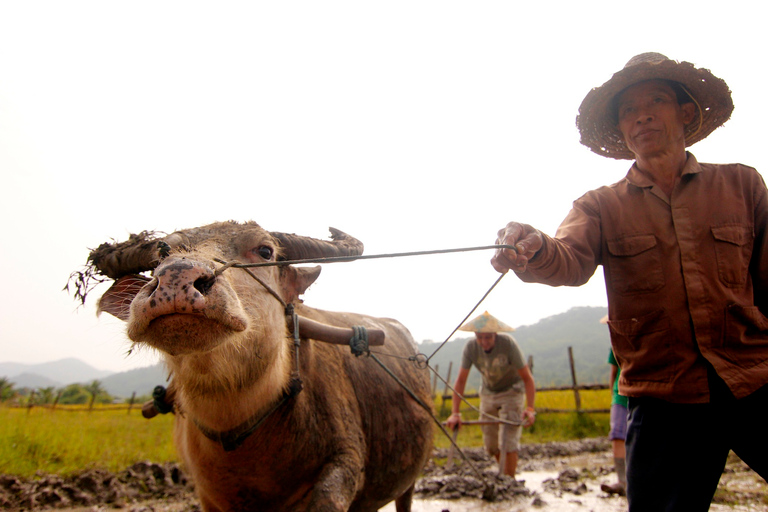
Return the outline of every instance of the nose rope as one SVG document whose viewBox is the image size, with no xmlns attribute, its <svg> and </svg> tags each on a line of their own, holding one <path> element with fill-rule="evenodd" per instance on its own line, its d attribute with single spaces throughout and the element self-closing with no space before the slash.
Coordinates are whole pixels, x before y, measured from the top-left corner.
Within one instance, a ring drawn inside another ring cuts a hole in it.
<svg viewBox="0 0 768 512">
<path fill-rule="evenodd" d="M 214 271 L 214 276 L 217 277 L 221 275 L 224 271 L 230 268 L 238 262 L 235 260 L 228 262 L 224 262 L 223 260 L 215 259 L 213 260 L 215 261 L 223 264 L 223 266 L 219 268 Z"/>
<path fill-rule="evenodd" d="M 418 251 L 395 253 L 389 253 L 366 255 L 354 255 L 310 258 L 291 260 L 272 261 L 257 263 L 246 263 L 232 262 L 231 267 L 238 268 L 248 268 L 274 266 L 286 266 L 294 264 L 321 263 L 349 262 L 360 260 L 404 257 L 443 254 L 462 252 L 470 252 L 474 251 L 508 249 L 518 252 L 520 250 L 513 245 L 503 244 L 446 249 Z M 222 260 L 215 260 L 221 263 L 226 263 Z"/>
<path fill-rule="evenodd" d="M 221 275 L 224 271 L 230 268 L 241 268 L 269 292 L 283 306 L 285 313 L 287 322 L 292 322 L 294 337 L 295 367 L 291 378 L 292 387 L 298 387 L 298 391 L 294 391 L 294 395 L 302 388 L 299 372 L 299 350 L 300 346 L 299 331 L 299 318 L 297 313 L 295 312 L 294 305 L 286 303 L 284 299 L 263 280 L 253 273 L 249 268 L 241 267 L 237 261 L 225 262 L 222 260 L 214 258 L 215 261 L 224 265 L 213 273 L 217 276 Z"/>
<path fill-rule="evenodd" d="M 274 298 L 280 302 L 284 309 L 288 305 L 281 296 L 266 283 L 252 272 L 251 272 L 249 268 L 242 266 L 243 265 L 235 260 L 228 262 L 215 258 L 213 260 L 224 265 L 213 273 L 217 277 L 226 270 L 230 268 L 240 268 L 246 272 L 255 280 L 265 288 Z"/>
</svg>

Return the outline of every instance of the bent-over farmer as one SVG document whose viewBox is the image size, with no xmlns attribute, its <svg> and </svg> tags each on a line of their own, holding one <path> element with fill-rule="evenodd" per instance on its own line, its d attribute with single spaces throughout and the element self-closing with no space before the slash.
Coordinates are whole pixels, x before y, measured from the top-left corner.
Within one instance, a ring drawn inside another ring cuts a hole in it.
<svg viewBox="0 0 768 512">
<path fill-rule="evenodd" d="M 466 323 L 458 329 L 475 333 L 475 338 L 468 341 L 465 345 L 452 399 L 452 413 L 447 422 L 449 428 L 460 428 L 462 423 L 460 408 L 468 377 L 472 364 L 478 369 L 483 379 L 480 392 L 482 420 L 494 420 L 499 418 L 510 422 L 502 428 L 497 424 L 482 425 L 484 445 L 488 453 L 500 461 L 500 446 L 506 446 L 504 474 L 514 477 L 516 472 L 521 431 L 521 426 L 532 426 L 535 420 L 535 385 L 533 376 L 516 341 L 507 333 L 515 330 L 486 312 Z M 506 435 L 506 441 L 502 443 L 502 434 Z"/>
</svg>

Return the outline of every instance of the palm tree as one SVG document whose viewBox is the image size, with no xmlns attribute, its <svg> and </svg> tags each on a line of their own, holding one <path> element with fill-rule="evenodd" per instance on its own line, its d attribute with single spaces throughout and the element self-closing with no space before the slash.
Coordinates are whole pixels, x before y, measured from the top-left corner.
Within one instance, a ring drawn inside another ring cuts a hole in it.
<svg viewBox="0 0 768 512">
<path fill-rule="evenodd" d="M 93 380 L 89 385 L 84 386 L 85 390 L 89 392 L 92 396 L 94 400 L 101 395 L 106 393 L 106 391 L 99 380 Z"/>
<path fill-rule="evenodd" d="M 55 388 L 53 387 L 45 387 L 43 388 L 38 388 L 37 392 L 39 404 L 44 405 L 53 403 Z"/>
<path fill-rule="evenodd" d="M 5 377 L 0 377 L 0 402 L 4 402 L 15 396 L 16 392 L 14 388 L 14 384 Z"/>
</svg>

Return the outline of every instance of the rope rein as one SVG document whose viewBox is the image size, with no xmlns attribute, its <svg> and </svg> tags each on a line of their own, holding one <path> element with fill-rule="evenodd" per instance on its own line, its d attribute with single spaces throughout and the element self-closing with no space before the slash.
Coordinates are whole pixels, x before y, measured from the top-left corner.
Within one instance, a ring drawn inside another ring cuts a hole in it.
<svg viewBox="0 0 768 512">
<path fill-rule="evenodd" d="M 240 268 L 247 268 L 277 266 L 285 266 L 295 264 L 347 262 L 360 260 L 390 258 L 404 257 L 441 254 L 487 250 L 510 249 L 516 251 L 518 250 L 514 245 L 497 244 L 492 245 L 459 248 L 407 252 L 393 253 L 388 253 L 369 255 L 341 256 L 287 260 L 257 263 L 248 263 L 230 262 L 225 264 L 225 268 L 220 269 L 222 271 L 229 267 Z M 220 260 L 215 260 L 220 263 L 226 263 Z"/>
<path fill-rule="evenodd" d="M 501 274 L 493 284 L 483 296 L 467 314 L 462 320 L 446 338 L 435 350 L 432 355 L 427 358 L 427 363 L 435 355 L 449 340 L 456 332 L 467 320 L 475 311 L 497 285 L 506 274 Z"/>
</svg>

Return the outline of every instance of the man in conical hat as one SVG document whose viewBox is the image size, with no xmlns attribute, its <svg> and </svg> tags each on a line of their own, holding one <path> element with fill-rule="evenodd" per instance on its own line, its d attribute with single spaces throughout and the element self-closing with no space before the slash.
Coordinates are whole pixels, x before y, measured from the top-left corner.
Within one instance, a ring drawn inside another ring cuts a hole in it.
<svg viewBox="0 0 768 512">
<path fill-rule="evenodd" d="M 601 156 L 634 161 L 625 177 L 612 185 L 588 192 L 576 201 L 553 238 L 528 225 L 512 221 L 498 232 L 497 243 L 515 247 L 498 249 L 490 262 L 500 272 L 514 271 L 522 281 L 571 286 L 586 284 L 598 266 L 603 266 L 609 306 L 609 326 L 613 351 L 621 369 L 618 391 L 628 398 L 627 461 L 627 494 L 630 511 L 708 510 L 730 449 L 764 478 L 768 478 L 768 438 L 765 434 L 768 415 L 768 193 L 759 172 L 743 164 L 701 164 L 686 148 L 704 139 L 729 119 L 733 105 L 728 85 L 706 69 L 670 59 L 658 53 L 645 53 L 634 57 L 606 83 L 591 90 L 583 100 L 576 122 L 582 143 Z"/>
<path fill-rule="evenodd" d="M 463 324 L 459 330 L 475 333 L 475 338 L 468 341 L 464 348 L 458 376 L 455 382 L 452 403 L 452 414 L 447 421 L 449 428 L 461 428 L 460 405 L 470 370 L 473 364 L 482 375 L 481 398 L 481 411 L 485 414 L 484 419 L 501 418 L 513 423 L 500 430 L 498 424 L 482 425 L 485 450 L 500 461 L 500 446 L 507 446 L 504 473 L 514 478 L 516 471 L 521 430 L 521 425 L 530 426 L 535 422 L 535 383 L 531 372 L 517 343 L 509 333 L 515 329 L 486 312 Z M 506 442 L 502 443 L 502 435 L 506 435 Z M 524 410 L 524 400 L 528 403 Z"/>
</svg>

